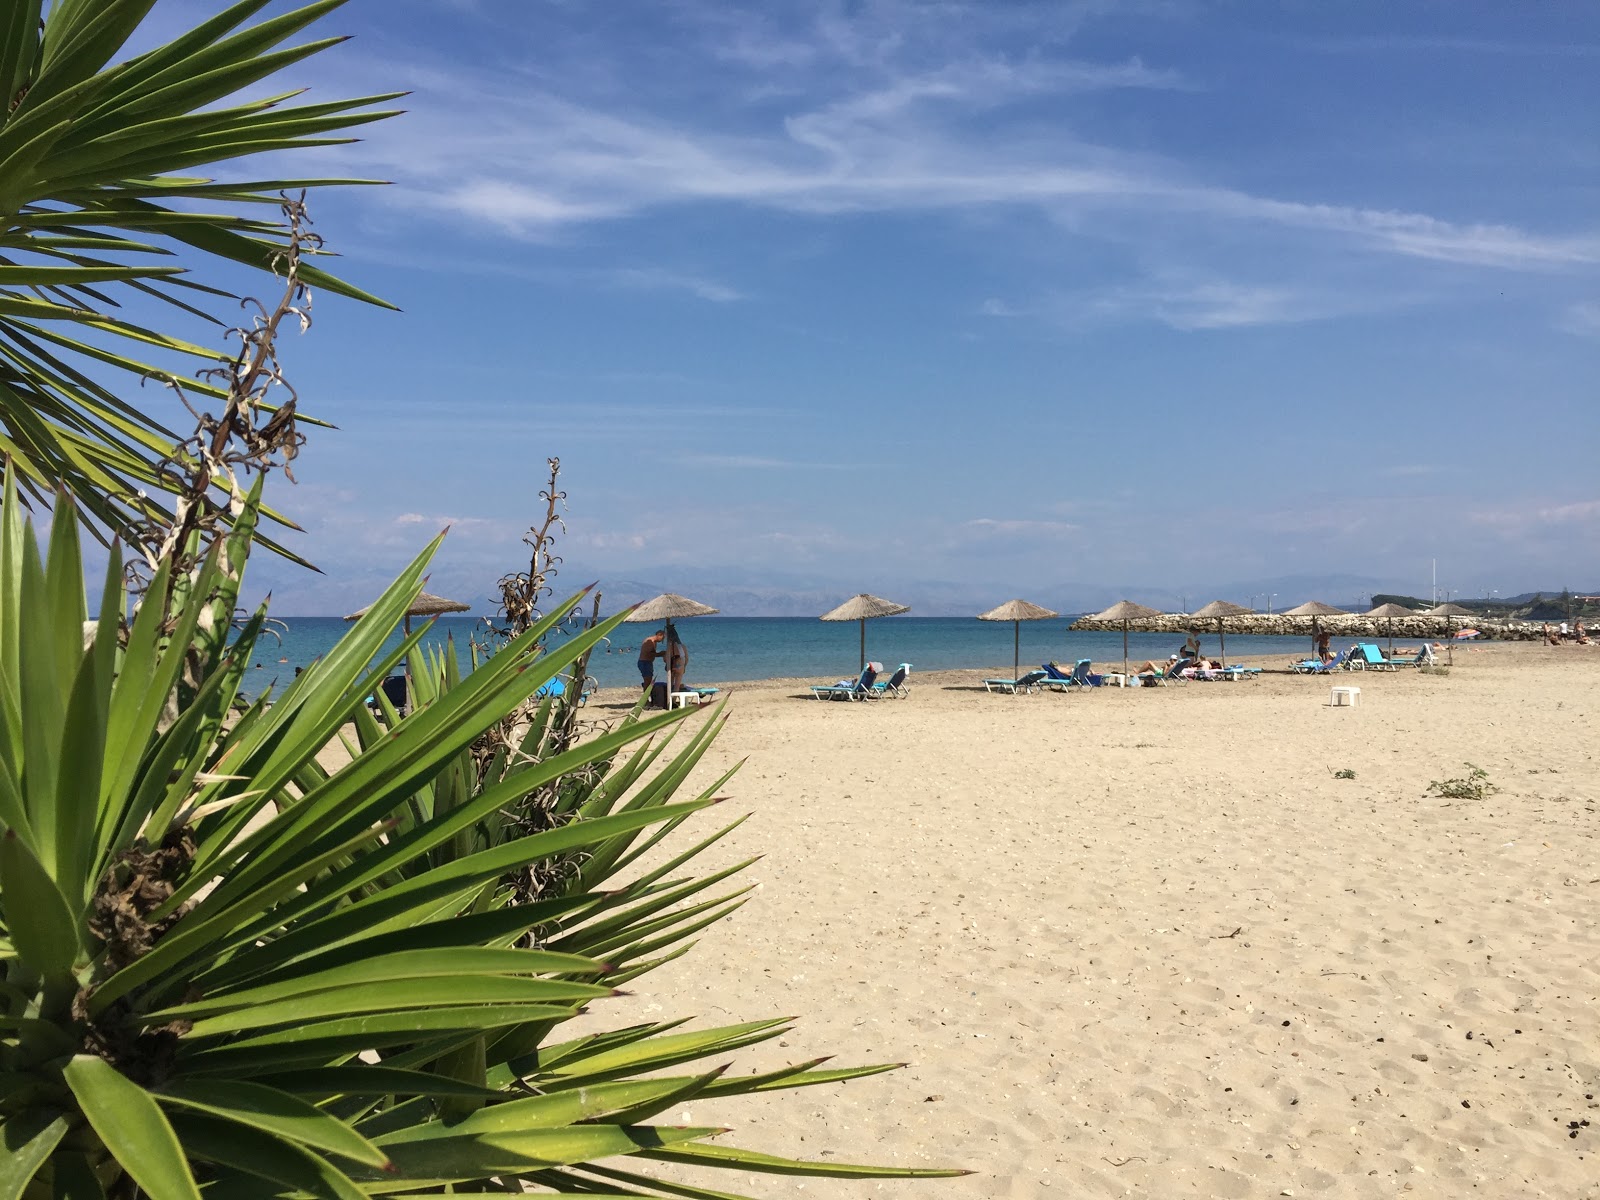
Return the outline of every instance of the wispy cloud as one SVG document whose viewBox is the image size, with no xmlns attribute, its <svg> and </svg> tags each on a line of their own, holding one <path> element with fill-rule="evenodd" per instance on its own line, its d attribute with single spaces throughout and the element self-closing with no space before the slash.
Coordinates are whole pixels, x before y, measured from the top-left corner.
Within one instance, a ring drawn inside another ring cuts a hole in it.
<svg viewBox="0 0 1600 1200">
<path fill-rule="evenodd" d="M 1581 337 L 1600 338 L 1600 301 L 1587 301 L 1571 304 L 1563 314 L 1559 326 L 1565 331 Z"/>
<path fill-rule="evenodd" d="M 860 469 L 860 464 L 801 461 L 759 456 L 730 454 L 692 454 L 679 457 L 679 461 L 689 466 L 713 468 L 772 470 L 818 470 L 835 471 Z"/>
<path fill-rule="evenodd" d="M 1131 286 L 1110 290 L 1088 300 L 1087 311 L 1100 316 L 1148 315 L 1178 330 L 1212 330 L 1300 322 L 1330 315 L 1336 307 L 1311 296 L 1301 290 L 1281 285 L 1259 285 L 1220 281 L 1210 281 L 1183 285 Z"/>
<path fill-rule="evenodd" d="M 961 523 L 959 530 L 973 536 L 988 538 L 1027 538 L 1032 539 L 1068 537 L 1081 531 L 1081 526 L 1070 522 L 1027 519 L 1001 519 L 984 517 L 972 519 Z"/>
<path fill-rule="evenodd" d="M 1542 527 L 1555 527 L 1590 528 L 1600 515 L 1600 498 L 1555 504 L 1529 502 L 1478 508 L 1468 513 L 1468 519 L 1474 523 L 1507 532 Z"/>
<path fill-rule="evenodd" d="M 747 299 L 744 293 L 732 287 L 712 280 L 659 268 L 633 267 L 615 269 L 609 273 L 618 286 L 625 289 L 646 291 L 673 290 L 687 291 L 701 299 L 717 303 L 727 303 Z"/>
<path fill-rule="evenodd" d="M 1179 74 L 1131 60 L 1103 63 L 1058 56 L 1025 58 L 963 46 L 957 29 L 931 47 L 872 33 L 834 16 L 777 33 L 744 28 L 739 41 L 701 47 L 706 60 L 733 55 L 754 71 L 763 61 L 784 63 L 785 103 L 753 102 L 717 110 L 652 103 L 649 78 L 627 92 L 551 86 L 508 71 L 481 68 L 468 111 L 453 80 L 422 72 L 416 111 L 404 121 L 378 127 L 359 151 L 402 182 L 385 198 L 414 210 L 450 213 L 531 238 L 551 238 L 576 227 L 694 203 L 820 214 L 1026 208 L 1069 219 L 1076 231 L 1094 234 L 1097 219 L 1185 220 L 1294 231 L 1397 256 L 1482 267 L 1539 271 L 1600 263 L 1600 232 L 1542 233 L 1499 222 L 1452 221 L 1421 212 L 1285 199 L 1198 179 L 1180 163 L 1087 140 L 1059 121 L 1040 125 L 1034 102 L 1114 89 L 1173 89 L 1189 86 Z M 638 286 L 681 286 L 711 301 L 738 299 L 736 288 L 642 267 Z M 976 21 L 971 8 L 955 6 L 951 22 Z"/>
<path fill-rule="evenodd" d="M 1394 478 L 1415 478 L 1436 475 L 1443 471 L 1444 467 L 1438 464 L 1424 463 L 1406 463 L 1383 468 L 1379 473 L 1385 477 Z"/>
<path fill-rule="evenodd" d="M 1205 331 L 1300 323 L 1394 308 L 1401 300 L 1393 294 L 1376 294 L 1370 289 L 1313 288 L 1301 285 L 1172 275 L 1075 293 L 1050 294 L 1032 303 L 1015 303 L 992 298 L 980 305 L 980 314 L 997 318 L 1030 319 L 1070 329 L 1088 327 L 1105 322 L 1154 321 L 1180 331 Z"/>
<path fill-rule="evenodd" d="M 1439 52 L 1474 55 L 1533 57 L 1600 57 L 1600 43 L 1513 40 L 1463 37 L 1376 34 L 1364 36 L 1325 36 L 1282 39 L 1304 49 L 1333 53 L 1368 54 L 1377 51 L 1434 53 Z"/>
</svg>

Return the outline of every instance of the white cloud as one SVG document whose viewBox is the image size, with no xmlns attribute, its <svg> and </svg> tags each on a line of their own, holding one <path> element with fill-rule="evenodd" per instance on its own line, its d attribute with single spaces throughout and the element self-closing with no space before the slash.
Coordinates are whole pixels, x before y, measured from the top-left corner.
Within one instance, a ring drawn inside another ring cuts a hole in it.
<svg viewBox="0 0 1600 1200">
<path fill-rule="evenodd" d="M 992 297 L 984 300 L 979 308 L 979 314 L 986 316 L 1000 318 L 1013 318 L 1031 315 L 1029 310 L 997 298 Z"/>
<path fill-rule="evenodd" d="M 1532 501 L 1492 508 L 1481 508 L 1467 514 L 1469 520 L 1477 524 L 1500 530 L 1507 533 L 1549 527 L 1568 527 L 1575 531 L 1589 531 L 1588 536 L 1593 539 L 1596 519 L 1600 519 L 1600 499 L 1544 504 Z"/>
<path fill-rule="evenodd" d="M 1155 321 L 1181 331 L 1218 330 L 1299 323 L 1391 308 L 1405 301 L 1393 293 L 1375 294 L 1372 290 L 1347 287 L 1342 290 L 1295 285 L 1185 276 L 1170 272 L 1161 277 L 1082 292 L 1050 295 L 1028 305 L 989 299 L 980 308 L 981 315 L 1014 318 L 1032 318 L 1070 329 L 1111 321 Z"/>
<path fill-rule="evenodd" d="M 1500 223 L 1457 222 L 1418 212 L 1287 200 L 1196 180 L 1178 163 L 1084 141 L 1060 123 L 1042 129 L 1028 113 L 1030 101 L 1089 90 L 1180 87 L 1180 78 L 1134 61 L 1118 64 L 1007 59 L 942 47 L 946 61 L 882 62 L 852 69 L 848 56 L 819 44 L 816 57 L 840 70 L 811 69 L 786 107 L 687 115 L 650 108 L 648 94 L 585 98 L 483 68 L 468 109 L 455 89 L 425 84 L 413 115 L 376 128 L 364 147 L 350 152 L 393 174 L 401 185 L 386 194 L 388 202 L 466 217 L 525 237 L 548 238 L 574 227 L 684 204 L 722 204 L 816 214 L 1029 208 L 1062 218 L 1092 235 L 1097 219 L 1186 220 L 1310 233 L 1384 254 L 1480 267 L 1543 270 L 1600 264 L 1600 233 L 1543 234 Z M 719 283 L 700 289 L 689 288 L 712 300 L 739 298 Z"/>
<path fill-rule="evenodd" d="M 1301 291 L 1285 286 L 1240 284 L 1223 280 L 1179 285 L 1127 287 L 1104 293 L 1090 302 L 1090 310 L 1103 315 L 1145 313 L 1177 330 L 1211 330 L 1306 321 L 1328 314 L 1328 308 Z"/>
<path fill-rule="evenodd" d="M 619 287 L 636 290 L 685 290 L 701 299 L 717 303 L 727 303 L 746 299 L 745 295 L 737 289 L 712 280 L 653 267 L 614 268 L 609 274 Z"/>
<path fill-rule="evenodd" d="M 823 470 L 834 471 L 859 469 L 860 464 L 814 462 L 748 455 L 726 454 L 691 454 L 680 457 L 679 461 L 688 466 L 715 468 L 749 469 L 808 470 Z"/>
<path fill-rule="evenodd" d="M 1563 315 L 1560 326 L 1564 331 L 1581 337 L 1600 338 L 1600 302 L 1594 301 L 1577 302 L 1570 306 Z"/>
<path fill-rule="evenodd" d="M 964 522 L 959 527 L 960 531 L 979 537 L 1026 538 L 1060 538 L 1070 536 L 1081 531 L 1081 526 L 1070 522 L 1022 519 L 975 518 Z"/>
<path fill-rule="evenodd" d="M 1502 224 L 1466 224 L 1449 222 L 1423 214 L 1344 206 L 1287 202 L 1226 190 L 1200 190 L 1178 193 L 1222 214 L 1244 220 L 1260 219 L 1287 226 L 1347 236 L 1379 249 L 1407 256 L 1468 265 L 1528 270 L 1600 264 L 1600 234 L 1592 232 L 1568 236 L 1541 236 Z"/>
<path fill-rule="evenodd" d="M 1400 478 L 1423 477 L 1437 474 L 1445 470 L 1440 464 L 1420 463 L 1409 463 L 1392 466 L 1382 469 L 1380 474 L 1393 478 Z"/>
<path fill-rule="evenodd" d="M 1538 519 L 1546 523 L 1558 523 L 1584 521 L 1592 521 L 1600 516 L 1600 499 L 1595 499 L 1539 508 L 1535 511 Z"/>
</svg>

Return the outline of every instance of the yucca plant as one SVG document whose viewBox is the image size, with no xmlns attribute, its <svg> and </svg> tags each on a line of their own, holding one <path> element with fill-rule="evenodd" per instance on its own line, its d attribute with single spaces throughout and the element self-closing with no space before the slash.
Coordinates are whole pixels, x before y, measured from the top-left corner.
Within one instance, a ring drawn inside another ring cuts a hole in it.
<svg viewBox="0 0 1600 1200">
<path fill-rule="evenodd" d="M 287 230 L 276 218 L 282 192 L 355 181 L 315 178 L 220 182 L 195 172 L 245 156 L 349 141 L 346 130 L 393 114 L 372 107 L 400 94 L 292 105 L 295 90 L 242 102 L 239 93 L 343 39 L 332 37 L 283 46 L 344 0 L 325 0 L 249 25 L 270 0 L 240 0 L 157 48 L 115 65 L 112 61 L 153 7 L 153 0 L 9 0 L 0 9 L 0 456 L 9 456 L 24 493 L 40 500 L 65 484 L 98 527 L 120 533 L 169 512 L 160 495 L 174 486 L 160 466 L 179 440 L 149 406 L 160 390 L 144 390 L 137 405 L 115 383 L 160 379 L 199 403 L 223 396 L 225 384 L 203 377 L 227 358 L 169 329 L 154 328 L 143 314 L 218 323 L 211 311 L 227 291 L 229 263 L 270 271 L 287 244 Z M 303 284 L 375 301 L 308 262 L 297 269 Z M 197 277 L 175 261 L 174 253 L 202 269 Z"/>
<path fill-rule="evenodd" d="M 371 718 L 364 700 L 423 634 L 381 651 L 422 582 L 430 546 L 333 650 L 273 699 L 240 700 L 240 686 L 265 610 L 226 643 L 213 624 L 235 602 L 258 497 L 179 589 L 154 579 L 148 594 L 174 596 L 169 612 L 150 602 L 129 613 L 116 552 L 91 623 L 71 502 L 59 498 L 45 557 L 8 480 L 0 510 L 0 1199 L 241 1197 L 352 1197 L 516 1192 L 718 1197 L 729 1193 L 652 1179 L 652 1161 L 829 1176 L 939 1174 L 787 1161 L 709 1142 L 722 1130 L 654 1125 L 656 1115 L 687 1100 L 832 1082 L 887 1068 L 821 1070 L 813 1062 L 758 1076 L 725 1076 L 728 1052 L 785 1031 L 782 1020 L 700 1031 L 650 1024 L 560 1039 L 560 1026 L 670 954 L 738 899 L 705 895 L 730 873 L 679 874 L 715 834 L 647 870 L 640 859 L 664 833 L 714 801 L 720 781 L 686 801 L 674 794 L 715 735 L 719 713 L 674 749 L 667 740 L 685 713 L 638 718 L 545 758 L 538 708 L 522 741 L 474 772 L 459 756 L 612 628 L 607 622 L 542 656 L 536 646 L 568 603 L 461 679 L 424 672 L 412 714 Z M 507 822 L 501 814 L 543 790 L 555 797 L 542 831 Z M 556 859 L 574 864 L 531 899 L 516 884 L 516 871 Z M 201 686 L 174 717 L 170 703 L 185 656 L 202 656 Z M 353 760 L 330 774 L 316 759 L 354 721 Z"/>
<path fill-rule="evenodd" d="M 0 1200 L 165 1200 L 507 1193 L 727 1197 L 728 1192 L 651 1177 L 652 1162 L 832 1176 L 942 1174 L 787 1161 L 709 1142 L 720 1130 L 655 1125 L 656 1115 L 687 1100 L 828 1083 L 887 1068 L 820 1070 L 816 1061 L 757 1076 L 727 1077 L 728 1053 L 786 1030 L 781 1020 L 702 1030 L 652 1023 L 562 1038 L 563 1024 L 688 946 L 687 939 L 742 901 L 721 887 L 739 866 L 699 876 L 690 863 L 724 828 L 673 854 L 661 842 L 715 797 L 722 780 L 682 801 L 676 795 L 722 725 L 721 710 L 684 736 L 685 713 L 630 717 L 575 741 L 572 698 L 537 699 L 615 625 L 606 622 L 546 654 L 545 638 L 574 602 L 525 627 L 466 676 L 419 650 L 420 631 L 383 650 L 421 584 L 431 545 L 331 653 L 274 696 L 245 700 L 240 689 L 266 610 L 234 627 L 234 606 L 263 507 L 241 478 L 269 466 L 275 444 L 254 429 L 237 458 L 217 446 L 193 451 L 101 380 L 152 374 L 130 347 L 217 364 L 227 358 L 134 321 L 118 301 L 163 301 L 199 318 L 218 288 L 160 263 L 173 249 L 280 272 L 287 291 L 267 323 L 300 307 L 307 284 L 363 296 L 304 261 L 316 248 L 289 202 L 284 225 L 249 214 L 284 191 L 338 180 L 219 183 L 176 173 L 264 151 L 325 143 L 389 96 L 284 108 L 288 95 L 240 105 L 227 98 L 334 41 L 276 49 L 342 1 L 326 0 L 249 26 L 268 0 L 242 0 L 144 56 L 108 66 L 155 0 L 16 0 L 0 18 L 0 452 L 5 454 L 0 527 Z M 227 401 L 201 430 L 251 423 L 278 382 L 270 329 L 258 331 L 221 379 L 154 372 L 187 395 Z M 93 530 L 129 531 L 152 572 L 131 609 L 116 543 L 92 611 L 78 545 L 80 516 Z M 401 720 L 375 686 L 410 656 L 413 709 Z M 22 518 L 21 496 L 55 499 L 47 553 Z M 351 761 L 330 772 L 319 756 L 343 740 Z M 143 489 L 180 491 L 178 519 Z"/>
</svg>

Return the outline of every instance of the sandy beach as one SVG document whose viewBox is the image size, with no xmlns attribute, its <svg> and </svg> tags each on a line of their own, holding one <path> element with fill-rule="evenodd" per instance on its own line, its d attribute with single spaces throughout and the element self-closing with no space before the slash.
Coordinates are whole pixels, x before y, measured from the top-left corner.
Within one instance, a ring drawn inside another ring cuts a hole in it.
<svg viewBox="0 0 1600 1200">
<path fill-rule="evenodd" d="M 955 1181 L 845 1181 L 763 1177 L 724 1186 L 763 1195 L 985 1198 L 1067 1196 L 1600 1197 L 1600 791 L 1594 778 L 1600 647 L 1491 646 L 1456 650 L 1450 674 L 1374 673 L 1016 697 L 984 694 L 979 671 L 916 676 L 907 701 L 813 703 L 795 681 L 734 687 L 731 720 L 700 777 L 748 757 L 712 820 L 755 814 L 705 859 L 712 866 L 763 853 L 745 877 L 758 887 L 742 911 L 705 933 L 693 953 L 632 985 L 635 996 L 600 1007 L 603 1022 L 691 1015 L 713 1024 L 795 1013 L 795 1032 L 737 1058 L 740 1071 L 829 1053 L 848 1063 L 907 1061 L 907 1069 L 838 1087 L 685 1107 L 682 1121 L 733 1125 L 741 1145 L 794 1156 L 973 1169 Z M 1471 762 L 1500 790 L 1475 800 L 1430 795 L 1429 782 L 1465 776 Z M 1359 707 L 1330 708 L 1329 683 L 1359 685 Z"/>
</svg>

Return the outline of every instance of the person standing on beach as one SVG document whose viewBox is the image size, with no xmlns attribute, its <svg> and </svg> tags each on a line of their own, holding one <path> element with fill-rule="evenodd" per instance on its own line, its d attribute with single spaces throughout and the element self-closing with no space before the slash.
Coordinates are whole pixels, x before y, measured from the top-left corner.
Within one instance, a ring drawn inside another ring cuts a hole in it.
<svg viewBox="0 0 1600 1200">
<path fill-rule="evenodd" d="M 680 692 L 689 657 L 689 651 L 673 629 L 664 657 L 668 659 L 668 670 L 671 692 Z"/>
<path fill-rule="evenodd" d="M 1200 636 L 1197 629 L 1191 628 L 1188 632 L 1187 639 L 1179 655 L 1180 659 L 1189 660 L 1198 659 L 1200 652 Z"/>
<path fill-rule="evenodd" d="M 1314 641 L 1315 653 L 1319 660 L 1325 663 L 1330 661 L 1334 657 L 1331 648 L 1331 635 L 1328 630 L 1318 628 L 1314 635 Z"/>
<path fill-rule="evenodd" d="M 654 659 L 662 656 L 661 643 L 666 637 L 666 630 L 660 630 L 643 639 L 639 648 L 637 664 L 642 680 L 642 690 L 648 691 L 653 684 Z"/>
</svg>

